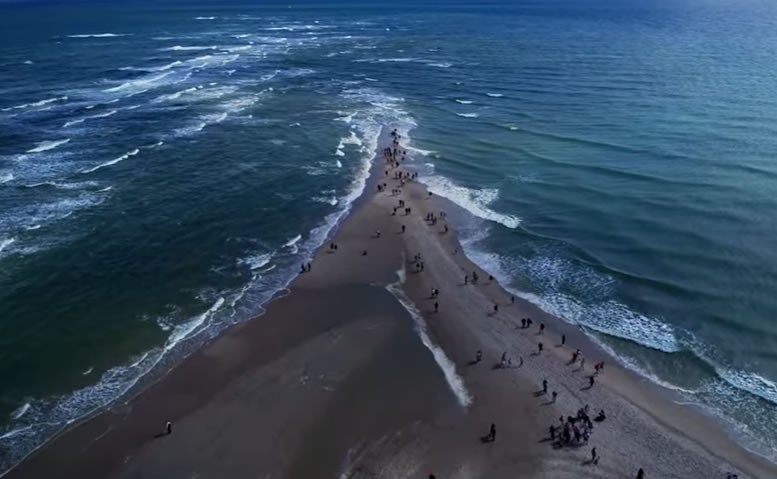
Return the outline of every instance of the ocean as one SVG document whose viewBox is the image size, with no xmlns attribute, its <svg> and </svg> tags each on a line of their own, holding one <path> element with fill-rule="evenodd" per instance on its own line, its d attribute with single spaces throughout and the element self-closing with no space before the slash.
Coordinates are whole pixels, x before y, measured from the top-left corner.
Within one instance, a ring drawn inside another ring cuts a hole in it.
<svg viewBox="0 0 777 479">
<path fill-rule="evenodd" d="M 429 188 L 464 209 L 454 220 L 467 253 L 522 297 L 579 326 L 631 368 L 714 417 L 745 447 L 772 458 L 777 445 L 777 285 L 777 166 L 772 157 L 777 149 L 774 47 L 777 43 L 777 7 L 767 1 L 536 1 L 376 6 L 319 3 L 305 6 L 262 7 L 240 4 L 0 5 L 0 472 L 7 469 L 68 424 L 114 401 L 140 381 L 149 381 L 226 327 L 257 315 L 271 296 L 282 291 L 363 190 L 381 126 L 394 126 L 413 143 L 407 154 Z"/>
</svg>

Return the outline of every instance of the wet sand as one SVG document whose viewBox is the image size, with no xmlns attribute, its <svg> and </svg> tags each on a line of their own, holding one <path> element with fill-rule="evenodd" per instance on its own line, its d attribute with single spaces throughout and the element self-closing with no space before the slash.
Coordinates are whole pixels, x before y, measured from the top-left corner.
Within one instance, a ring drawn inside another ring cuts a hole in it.
<svg viewBox="0 0 777 479">
<path fill-rule="evenodd" d="M 777 478 L 775 466 L 739 448 L 714 422 L 690 408 L 673 403 L 673 397 L 620 366 L 576 328 L 517 298 L 512 305 L 509 294 L 463 255 L 452 228 L 445 234 L 443 219 L 433 226 L 424 220 L 428 212 L 454 211 L 454 205 L 430 195 L 422 183 L 408 182 L 397 197 L 390 192 L 399 185 L 378 154 L 367 190 L 332 238 L 339 248 L 331 252 L 328 241 L 314 256 L 311 271 L 301 274 L 290 286 L 290 293 L 271 302 L 263 315 L 232 328 L 126 403 L 118 404 L 63 433 L 8 474 L 9 478 L 72 477 L 86 478 L 225 477 L 347 477 L 426 478 L 432 472 L 439 478 L 562 477 L 635 477 L 640 466 L 648 477 L 723 478 L 728 470 L 742 477 Z M 554 447 L 547 428 L 585 405 L 606 411 L 608 419 L 595 425 L 589 444 L 581 447 Z M 586 378 L 600 359 L 607 364 L 591 389 Z M 586 367 L 568 364 L 575 347 L 586 357 Z M 492 421 L 497 427 L 496 442 L 481 443 Z M 555 402 L 540 391 L 543 378 L 559 396 Z M 413 214 L 390 214 L 401 197 Z M 513 368 L 496 368 L 504 351 L 514 360 Z M 479 271 L 478 285 L 464 284 L 464 275 Z M 412 257 L 421 253 L 425 271 L 417 273 Z M 166 420 L 173 420 L 173 435 L 161 435 Z M 534 327 L 521 330 L 520 319 L 531 316 Z M 590 448 L 597 447 L 599 464 L 590 464 Z M 478 348 L 483 351 L 483 361 L 470 365 Z M 446 379 L 444 367 L 449 377 L 455 373 L 464 389 Z M 377 183 L 387 182 L 386 192 L 375 193 Z M 432 287 L 440 290 L 439 298 L 429 299 Z M 424 345 L 418 331 L 422 329 L 430 344 Z M 542 354 L 535 354 L 539 341 L 545 346 Z M 544 334 L 538 334 L 538 324 L 546 323 Z M 566 335 L 566 346 L 559 345 L 561 333 Z M 391 142 L 385 131 L 380 144 Z"/>
</svg>

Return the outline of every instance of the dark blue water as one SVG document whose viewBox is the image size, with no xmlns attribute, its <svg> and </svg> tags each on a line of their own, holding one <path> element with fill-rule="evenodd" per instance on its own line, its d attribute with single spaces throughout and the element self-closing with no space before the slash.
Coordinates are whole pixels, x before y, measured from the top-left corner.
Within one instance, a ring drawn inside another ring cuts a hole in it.
<svg viewBox="0 0 777 479">
<path fill-rule="evenodd" d="M 255 315 L 273 293 L 284 287 L 361 191 L 381 124 L 393 125 L 412 138 L 412 160 L 431 189 L 469 211 L 459 226 L 468 252 L 522 296 L 569 321 L 579 323 L 629 366 L 715 414 L 744 445 L 766 454 L 774 449 L 777 395 L 776 255 L 775 132 L 775 8 L 766 2 L 724 3 L 693 0 L 686 2 L 546 2 L 499 5 L 441 5 L 392 9 L 346 6 L 272 9 L 247 6 L 0 6 L 0 470 L 6 468 L 67 423 L 115 399 L 141 379 L 168 366 L 225 327 Z"/>
</svg>

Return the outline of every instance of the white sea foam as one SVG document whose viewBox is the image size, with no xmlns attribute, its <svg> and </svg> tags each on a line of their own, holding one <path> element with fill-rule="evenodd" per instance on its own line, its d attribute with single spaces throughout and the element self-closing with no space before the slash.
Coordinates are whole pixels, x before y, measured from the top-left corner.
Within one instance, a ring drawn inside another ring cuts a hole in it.
<svg viewBox="0 0 777 479">
<path fill-rule="evenodd" d="M 182 90 L 169 94 L 162 95 L 151 101 L 156 103 L 168 101 L 175 100 L 179 98 L 185 94 L 194 92 L 199 89 L 196 87 L 192 87 Z"/>
<path fill-rule="evenodd" d="M 495 93 L 487 92 L 486 94 L 487 96 L 496 98 L 503 97 L 503 94 L 499 93 Z"/>
<path fill-rule="evenodd" d="M 476 190 L 457 185 L 447 178 L 439 176 L 429 176 L 421 179 L 433 193 L 444 197 L 450 200 L 459 206 L 465 209 L 477 217 L 498 223 L 508 228 L 515 229 L 520 223 L 520 219 L 514 215 L 497 212 L 488 207 L 498 198 L 499 193 L 498 189 L 492 189 L 488 188 Z"/>
<path fill-rule="evenodd" d="M 90 374 L 94 371 L 94 367 L 90 367 L 88 368 L 81 373 L 83 374 L 81 375 L 86 376 Z"/>
<path fill-rule="evenodd" d="M 120 85 L 103 90 L 104 92 L 109 93 L 119 92 L 122 93 L 130 93 L 134 95 L 146 92 L 150 89 L 161 86 L 167 82 L 163 81 L 170 76 L 174 72 L 168 71 L 158 75 L 148 76 L 132 80 L 125 82 Z"/>
<path fill-rule="evenodd" d="M 99 33 L 97 34 L 77 34 L 67 35 L 68 38 L 106 38 L 119 37 L 128 36 L 132 34 L 127 34 L 105 33 Z"/>
<path fill-rule="evenodd" d="M 0 111 L 9 111 L 23 109 L 35 108 L 47 105 L 52 103 L 63 102 L 68 100 L 68 96 L 62 96 L 60 97 L 55 97 L 46 99 L 31 103 L 27 103 L 5 108 Z"/>
<path fill-rule="evenodd" d="M 472 398 L 464 383 L 463 379 L 457 374 L 455 365 L 447 356 L 444 350 L 432 341 L 427 332 L 427 326 L 421 313 L 411 300 L 407 297 L 401 289 L 401 282 L 387 286 L 387 290 L 392 293 L 408 312 L 414 320 L 417 332 L 423 344 L 432 354 L 436 362 L 440 368 L 451 390 L 454 394 L 461 406 L 467 408 L 472 402 Z M 402 269 L 398 274 L 400 281 L 405 277 L 405 273 Z"/>
<path fill-rule="evenodd" d="M 480 114 L 471 112 L 469 113 L 456 113 L 458 116 L 468 118 L 478 118 Z"/>
<path fill-rule="evenodd" d="M 14 238 L 5 238 L 7 239 L 0 240 L 0 253 L 1 253 L 7 248 L 15 242 L 17 240 Z"/>
<path fill-rule="evenodd" d="M 252 270 L 256 270 L 261 268 L 268 264 L 271 260 L 273 256 L 272 253 L 261 253 L 242 258 L 238 260 L 238 264 L 248 266 Z"/>
<path fill-rule="evenodd" d="M 66 122 L 63 126 L 63 128 L 66 128 L 76 124 L 79 124 L 85 121 L 95 119 L 106 118 L 116 114 L 119 110 L 110 110 L 110 111 L 77 119 Z"/>
<path fill-rule="evenodd" d="M 432 150 L 427 150 L 423 149 L 410 145 L 404 145 L 403 143 L 403 148 L 411 152 L 414 152 L 419 154 L 423 156 L 428 156 L 432 155 L 436 153 L 436 151 Z"/>
<path fill-rule="evenodd" d="M 283 247 L 287 248 L 291 248 L 295 250 L 295 253 L 297 248 L 296 246 L 297 244 L 302 238 L 301 234 L 300 234 L 288 240 L 283 246 Z"/>
<path fill-rule="evenodd" d="M 344 157 L 345 155 L 344 151 L 338 148 L 335 152 L 336 157 L 337 156 Z M 338 162 L 339 164 L 339 161 Z"/>
<path fill-rule="evenodd" d="M 224 297 L 219 297 L 213 305 L 205 312 L 195 317 L 191 320 L 183 324 L 176 326 L 168 338 L 164 347 L 164 351 L 168 351 L 184 340 L 196 334 L 202 329 L 205 329 L 200 327 L 219 310 L 223 305 L 225 301 Z"/>
<path fill-rule="evenodd" d="M 38 153 L 46 151 L 52 150 L 62 145 L 67 144 L 70 140 L 70 138 L 61 140 L 45 141 L 37 143 L 35 147 L 27 151 L 27 153 Z"/>
<path fill-rule="evenodd" d="M 194 51 L 213 50 L 217 50 L 220 48 L 214 45 L 202 46 L 198 46 L 192 45 L 188 46 L 177 45 L 160 49 L 162 51 Z"/>
<path fill-rule="evenodd" d="M 34 188 L 38 187 L 45 186 L 66 190 L 74 190 L 88 188 L 92 188 L 97 187 L 98 183 L 92 181 L 74 182 L 66 182 L 48 181 L 43 182 L 35 183 L 25 185 L 23 186 L 30 188 Z"/>
<path fill-rule="evenodd" d="M 26 414 L 29 410 L 31 406 L 29 402 L 27 402 L 12 412 L 10 416 L 13 421 L 14 419 L 14 421 L 19 419 Z"/>
<path fill-rule="evenodd" d="M 14 175 L 12 173 L 8 172 L 0 172 L 0 184 L 6 183 L 13 180 L 14 179 Z"/>
<path fill-rule="evenodd" d="M 91 168 L 82 171 L 82 173 L 91 173 L 105 167 L 111 166 L 116 164 L 138 154 L 140 150 L 136 148 L 120 156 L 111 160 L 101 163 Z"/>
<path fill-rule="evenodd" d="M 342 168 L 343 166 L 341 161 L 340 160 L 336 160 L 336 167 L 338 168 Z"/>
<path fill-rule="evenodd" d="M 194 18 L 196 19 L 194 20 L 214 20 L 218 17 L 214 16 L 199 16 Z"/>
<path fill-rule="evenodd" d="M 430 66 L 440 68 L 450 68 L 452 65 L 452 63 L 446 62 L 433 62 L 429 63 L 426 63 Z"/>
</svg>

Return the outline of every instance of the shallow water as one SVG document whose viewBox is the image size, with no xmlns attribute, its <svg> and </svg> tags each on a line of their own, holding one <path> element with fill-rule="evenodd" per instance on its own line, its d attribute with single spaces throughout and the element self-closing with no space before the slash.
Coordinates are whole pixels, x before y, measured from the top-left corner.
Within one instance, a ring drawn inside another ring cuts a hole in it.
<svg viewBox="0 0 777 479">
<path fill-rule="evenodd" d="M 774 72 L 770 48 L 776 34 L 773 7 L 763 1 L 732 5 L 696 0 L 683 3 L 542 2 L 494 6 L 461 5 L 420 8 L 404 4 L 400 18 L 380 8 L 319 6 L 291 11 L 247 6 L 4 6 L 0 20 L 0 427 L 0 471 L 67 423 L 118 396 L 156 365 L 168 363 L 227 326 L 255 314 L 273 293 L 284 287 L 360 192 L 381 124 L 395 125 L 413 139 L 409 154 L 431 189 L 471 212 L 459 225 L 467 251 L 524 297 L 587 329 L 632 367 L 724 418 L 745 444 L 761 452 L 774 450 L 777 438 L 769 426 L 777 421 L 776 303 L 771 292 L 777 285 L 775 198 Z"/>
</svg>

